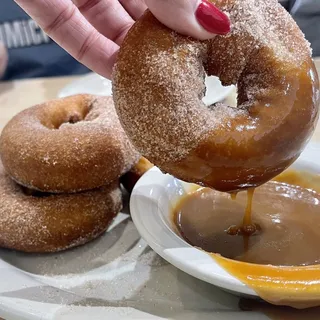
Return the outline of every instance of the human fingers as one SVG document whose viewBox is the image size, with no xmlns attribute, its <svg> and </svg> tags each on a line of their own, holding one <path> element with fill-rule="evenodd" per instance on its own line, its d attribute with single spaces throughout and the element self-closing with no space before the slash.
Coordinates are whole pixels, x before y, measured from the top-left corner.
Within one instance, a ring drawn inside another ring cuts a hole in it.
<svg viewBox="0 0 320 320">
<path fill-rule="evenodd" d="M 217 34 L 227 34 L 230 30 L 230 21 L 228 16 L 207 0 L 145 0 L 146 4 L 157 19 L 170 28 L 182 34 L 191 36 L 198 39 L 203 40 L 212 38 Z"/>
<path fill-rule="evenodd" d="M 115 56 L 119 48 L 117 44 L 101 35 L 83 16 L 74 4 L 68 0 L 39 0 L 35 1 L 25 0 L 15 0 L 15 2 L 25 10 L 39 25 L 47 34 L 76 59 L 94 71 L 106 77 L 110 78 L 115 60 Z"/>
<path fill-rule="evenodd" d="M 140 18 L 147 8 L 147 7 L 144 0 L 118 0 L 134 20 L 136 20 Z"/>
<path fill-rule="evenodd" d="M 95 29 L 109 39 L 118 44 L 122 42 L 123 38 L 134 22 L 132 18 L 118 0 L 72 0 L 79 10 L 87 20 L 90 23 L 95 27 Z"/>
</svg>

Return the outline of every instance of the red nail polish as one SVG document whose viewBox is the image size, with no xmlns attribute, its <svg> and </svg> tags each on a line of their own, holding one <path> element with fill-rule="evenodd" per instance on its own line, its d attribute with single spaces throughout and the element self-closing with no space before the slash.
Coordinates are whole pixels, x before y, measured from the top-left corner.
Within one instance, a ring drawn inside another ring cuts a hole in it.
<svg viewBox="0 0 320 320">
<path fill-rule="evenodd" d="M 221 35 L 224 35 L 230 32 L 230 21 L 227 15 L 221 11 L 215 6 L 207 0 L 202 0 L 201 4 L 200 4 L 195 13 L 197 19 L 203 28 L 209 32 Z"/>
</svg>

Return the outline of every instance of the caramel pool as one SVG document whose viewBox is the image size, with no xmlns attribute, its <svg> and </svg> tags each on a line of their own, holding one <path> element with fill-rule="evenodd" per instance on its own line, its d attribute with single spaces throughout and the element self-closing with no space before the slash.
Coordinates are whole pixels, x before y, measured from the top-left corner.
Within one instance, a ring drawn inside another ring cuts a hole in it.
<svg viewBox="0 0 320 320">
<path fill-rule="evenodd" d="M 215 260 L 230 273 L 253 289 L 264 299 L 274 304 L 290 305 L 299 308 L 320 305 L 320 188 L 320 177 L 303 172 L 288 171 L 274 180 L 256 189 L 254 194 L 252 206 L 251 223 L 258 227 L 252 235 L 239 233 L 232 236 L 229 231 L 231 226 L 237 226 L 243 223 L 244 212 L 247 205 L 247 193 L 239 193 L 234 201 L 228 194 L 218 192 L 205 188 L 201 188 L 184 197 L 177 205 L 174 211 L 174 222 L 181 235 L 189 244 L 209 252 Z"/>
</svg>

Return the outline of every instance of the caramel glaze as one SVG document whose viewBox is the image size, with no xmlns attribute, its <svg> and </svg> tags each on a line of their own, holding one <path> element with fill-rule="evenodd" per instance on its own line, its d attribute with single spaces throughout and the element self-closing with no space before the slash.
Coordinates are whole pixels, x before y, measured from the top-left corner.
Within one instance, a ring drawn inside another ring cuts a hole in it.
<svg viewBox="0 0 320 320">
<path fill-rule="evenodd" d="M 130 171 L 123 175 L 120 179 L 120 181 L 126 190 L 127 192 L 131 193 L 134 187 L 143 174 L 153 167 L 153 164 L 149 162 L 146 158 L 142 157 L 141 157 L 138 162 L 138 163 L 133 166 Z"/>
<path fill-rule="evenodd" d="M 291 165 L 301 153 L 314 129 L 318 115 L 318 75 L 311 60 L 304 63 L 300 70 L 295 68 L 286 74 L 280 73 L 274 77 L 272 85 L 277 87 L 278 92 L 273 95 L 271 88 L 269 95 L 257 100 L 255 105 L 250 107 L 248 114 L 229 119 L 227 124 L 221 124 L 221 130 L 215 130 L 200 142 L 197 148 L 182 160 L 178 161 L 168 162 L 161 167 L 166 171 L 174 173 L 176 177 L 189 182 L 197 183 L 203 186 L 214 188 L 215 190 L 227 192 L 235 192 L 260 186 L 281 173 Z M 238 105 L 245 104 L 246 95 L 240 92 L 238 99 Z M 257 57 L 257 68 L 276 68 L 276 66 L 262 66 Z M 279 96 L 279 92 L 285 92 L 285 94 Z M 265 83 L 266 88 L 271 85 Z M 240 89 L 245 85 L 241 84 Z"/>
<path fill-rule="evenodd" d="M 197 41 L 182 36 L 165 27 L 148 11 L 134 24 L 121 47 L 114 72 L 113 95 L 119 117 L 124 128 L 137 150 L 162 170 L 182 180 L 195 183 L 221 191 L 230 192 L 256 187 L 268 181 L 286 169 L 300 154 L 314 130 L 318 118 L 319 92 L 318 76 L 307 44 L 301 31 L 285 10 L 274 0 L 253 1 L 231 0 L 214 0 L 215 4 L 230 15 L 232 30 L 228 36 L 219 36 L 207 41 Z M 201 100 L 205 91 L 204 80 L 205 74 L 219 77 L 223 85 L 237 84 L 238 98 L 237 109 L 222 104 L 207 109 Z"/>
<path fill-rule="evenodd" d="M 226 270 L 254 290 L 263 299 L 273 304 L 291 306 L 298 308 L 304 308 L 320 305 L 320 253 L 319 248 L 320 232 L 320 176 L 292 171 L 287 171 L 272 181 L 256 189 L 253 204 L 252 223 L 260 228 L 250 237 L 246 234 L 230 235 L 227 231 L 231 225 L 239 226 L 243 221 L 243 210 L 246 204 L 246 194 L 239 193 L 236 200 L 231 200 L 228 195 L 205 188 L 201 188 L 181 200 L 174 211 L 176 225 L 180 233 L 187 242 L 208 252 Z"/>
</svg>

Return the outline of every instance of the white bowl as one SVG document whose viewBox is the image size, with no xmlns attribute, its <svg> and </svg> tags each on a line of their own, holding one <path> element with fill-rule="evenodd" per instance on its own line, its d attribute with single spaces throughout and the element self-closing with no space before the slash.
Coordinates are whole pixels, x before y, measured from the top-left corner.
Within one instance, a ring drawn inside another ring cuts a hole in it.
<svg viewBox="0 0 320 320">
<path fill-rule="evenodd" d="M 85 93 L 90 94 L 106 96 L 112 96 L 112 85 L 111 81 L 93 73 L 91 73 L 72 82 L 65 87 L 58 93 L 58 97 L 61 98 L 77 94 L 81 94 Z M 206 105 L 210 105 L 225 100 L 234 90 L 234 86 L 230 86 L 226 87 L 222 86 L 220 80 L 216 77 L 207 77 L 206 80 L 207 93 L 203 100 Z"/>
<path fill-rule="evenodd" d="M 193 187 L 192 185 L 181 181 L 167 174 L 163 174 L 158 168 L 152 168 L 138 181 L 131 195 L 130 206 L 131 215 L 136 227 L 141 235 L 154 251 L 174 266 L 195 277 L 238 295 L 258 296 L 253 290 L 223 269 L 213 258 L 206 253 L 190 245 L 179 236 L 174 230 L 172 219 L 172 210 L 179 199 Z M 317 160 L 320 158 L 320 144 L 310 143 L 303 153 L 293 166 L 297 169 L 316 173 L 320 173 L 320 165 Z"/>
</svg>

